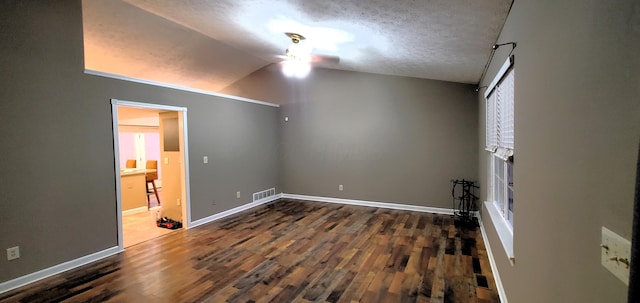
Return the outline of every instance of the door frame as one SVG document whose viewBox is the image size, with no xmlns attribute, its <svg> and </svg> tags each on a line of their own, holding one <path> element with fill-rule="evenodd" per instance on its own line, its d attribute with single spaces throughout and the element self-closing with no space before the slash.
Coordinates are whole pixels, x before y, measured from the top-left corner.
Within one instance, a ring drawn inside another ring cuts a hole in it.
<svg viewBox="0 0 640 303">
<path fill-rule="evenodd" d="M 175 111 L 182 115 L 183 125 L 183 132 L 182 136 L 184 143 L 184 153 L 183 165 L 181 170 L 182 180 L 182 193 L 185 203 L 182 203 L 183 225 L 183 229 L 188 229 L 191 224 L 190 189 L 189 172 L 188 132 L 187 113 L 187 107 L 181 107 L 164 105 L 111 99 L 112 120 L 114 147 L 114 159 L 116 195 L 117 229 L 118 227 L 118 246 L 120 251 L 124 250 L 123 235 L 122 201 L 121 190 L 120 158 L 119 151 L 119 143 L 118 110 L 118 106 L 122 106 L 170 111 Z"/>
</svg>

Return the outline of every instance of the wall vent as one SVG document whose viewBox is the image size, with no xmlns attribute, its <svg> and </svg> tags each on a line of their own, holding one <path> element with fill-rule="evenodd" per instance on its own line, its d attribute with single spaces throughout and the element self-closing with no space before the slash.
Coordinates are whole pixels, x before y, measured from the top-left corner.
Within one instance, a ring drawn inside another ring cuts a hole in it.
<svg viewBox="0 0 640 303">
<path fill-rule="evenodd" d="M 269 188 L 271 189 L 264 190 L 259 192 L 253 193 L 253 200 L 254 202 L 265 198 L 270 197 L 275 195 L 275 188 Z"/>
</svg>

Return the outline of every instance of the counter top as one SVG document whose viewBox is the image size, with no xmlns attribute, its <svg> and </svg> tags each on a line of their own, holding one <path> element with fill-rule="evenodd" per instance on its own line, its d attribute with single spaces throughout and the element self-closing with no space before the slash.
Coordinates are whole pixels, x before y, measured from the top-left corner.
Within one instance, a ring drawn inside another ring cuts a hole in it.
<svg viewBox="0 0 640 303">
<path fill-rule="evenodd" d="M 120 175 L 123 176 L 133 175 L 140 174 L 144 174 L 158 171 L 155 169 L 135 168 L 126 168 L 124 169 L 120 169 Z"/>
</svg>

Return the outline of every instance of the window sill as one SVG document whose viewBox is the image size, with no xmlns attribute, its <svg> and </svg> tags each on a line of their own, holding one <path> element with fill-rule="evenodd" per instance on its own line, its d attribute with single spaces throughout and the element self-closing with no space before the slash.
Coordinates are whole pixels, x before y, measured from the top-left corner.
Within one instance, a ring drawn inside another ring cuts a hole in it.
<svg viewBox="0 0 640 303">
<path fill-rule="evenodd" d="M 504 249 L 507 256 L 512 266 L 515 262 L 515 257 L 513 251 L 513 233 L 511 228 L 505 220 L 494 202 L 489 202 L 485 201 L 485 206 L 488 211 L 489 215 Z"/>
</svg>

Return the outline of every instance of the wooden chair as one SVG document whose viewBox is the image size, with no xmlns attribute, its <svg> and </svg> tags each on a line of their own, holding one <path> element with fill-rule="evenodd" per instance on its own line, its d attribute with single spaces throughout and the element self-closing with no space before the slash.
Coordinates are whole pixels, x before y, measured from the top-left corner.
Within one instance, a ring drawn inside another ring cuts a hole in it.
<svg viewBox="0 0 640 303">
<path fill-rule="evenodd" d="M 129 168 L 135 168 L 137 167 L 137 163 L 136 163 L 137 161 L 133 159 L 130 159 L 126 161 L 126 166 L 124 167 Z"/>
<path fill-rule="evenodd" d="M 149 194 L 154 193 L 159 205 L 161 204 L 157 189 L 155 184 L 155 180 L 158 178 L 157 169 L 158 165 L 158 161 L 156 160 L 148 160 L 146 163 L 146 169 L 154 169 L 157 171 L 153 172 L 148 172 L 145 174 L 146 178 L 146 183 L 145 187 L 147 188 L 147 192 L 148 208 L 150 208 L 150 199 Z M 149 183 L 151 183 L 152 184 L 153 192 L 150 192 L 148 188 Z"/>
</svg>

